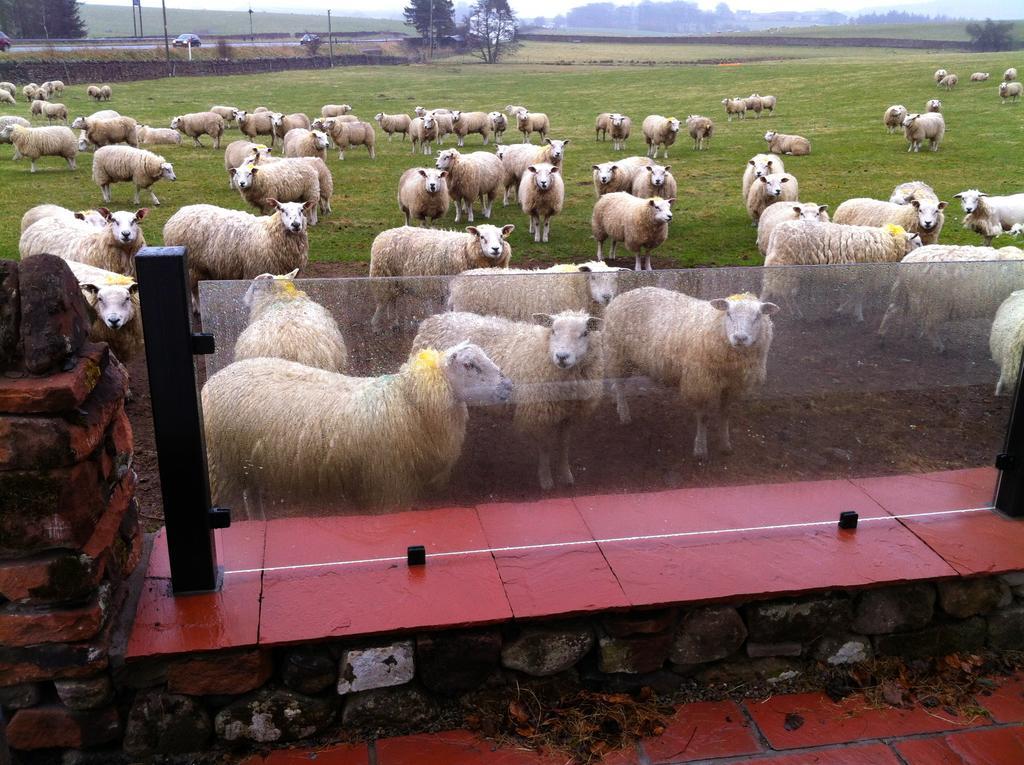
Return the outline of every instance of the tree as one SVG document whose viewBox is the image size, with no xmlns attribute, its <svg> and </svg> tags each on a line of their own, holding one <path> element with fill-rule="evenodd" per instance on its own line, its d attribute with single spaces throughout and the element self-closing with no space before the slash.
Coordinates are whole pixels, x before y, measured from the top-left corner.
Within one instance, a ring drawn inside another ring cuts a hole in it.
<svg viewBox="0 0 1024 765">
<path fill-rule="evenodd" d="M 980 51 L 999 51 L 1012 49 L 1014 42 L 1012 33 L 1013 23 L 1009 21 L 994 22 L 990 19 L 985 19 L 984 23 L 971 22 L 966 25 L 966 32 L 970 36 L 973 49 Z"/>
<path fill-rule="evenodd" d="M 410 5 L 405 8 L 403 14 L 406 22 L 414 27 L 425 40 L 430 40 L 435 46 L 437 40 L 455 32 L 454 9 L 452 0 L 411 0 Z M 431 18 L 431 7 L 433 7 L 433 14 Z"/>
<path fill-rule="evenodd" d="M 86 30 L 79 14 L 79 3 L 75 0 L 3 0 L 0 4 L 0 23 L 4 23 L 3 29 L 13 36 L 23 38 L 79 38 L 85 36 Z"/>
<path fill-rule="evenodd" d="M 519 23 L 507 0 L 477 0 L 466 19 L 466 33 L 467 43 L 473 55 L 485 63 L 493 64 L 519 49 L 520 45 L 517 39 Z"/>
</svg>

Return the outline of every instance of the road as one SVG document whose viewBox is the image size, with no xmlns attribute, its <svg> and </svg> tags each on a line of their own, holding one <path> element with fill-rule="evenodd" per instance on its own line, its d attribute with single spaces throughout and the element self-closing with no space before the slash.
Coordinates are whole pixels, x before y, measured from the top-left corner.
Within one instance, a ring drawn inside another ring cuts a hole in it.
<svg viewBox="0 0 1024 765">
<path fill-rule="evenodd" d="M 163 40 L 154 40 L 145 42 L 134 42 L 84 43 L 80 44 L 70 43 L 64 43 L 49 45 L 35 43 L 21 44 L 15 43 L 11 50 L 17 52 L 45 52 L 49 51 L 66 52 L 72 52 L 86 50 L 149 50 L 155 47 L 163 47 Z M 228 47 L 274 47 L 298 45 L 298 41 L 291 39 L 274 40 L 227 41 Z M 335 46 L 344 45 L 360 45 L 399 41 L 405 38 L 399 37 L 347 40 L 343 41 L 335 40 Z M 216 43 L 208 43 L 205 47 L 210 48 L 215 47 Z M 322 48 L 327 46 L 327 41 L 323 40 Z"/>
</svg>

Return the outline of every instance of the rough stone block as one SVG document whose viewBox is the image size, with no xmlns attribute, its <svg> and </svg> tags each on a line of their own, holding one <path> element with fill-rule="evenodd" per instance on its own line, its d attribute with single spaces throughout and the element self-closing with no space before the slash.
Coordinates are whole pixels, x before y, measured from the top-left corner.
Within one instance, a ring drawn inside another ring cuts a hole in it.
<svg viewBox="0 0 1024 765">
<path fill-rule="evenodd" d="M 845 635 L 843 636 L 828 636 L 818 641 L 814 648 L 814 657 L 818 660 L 834 666 L 860 663 L 869 660 L 873 657 L 873 650 L 870 639 L 859 635 Z"/>
<path fill-rule="evenodd" d="M 961 579 L 938 582 L 938 597 L 940 606 L 949 615 L 958 618 L 966 618 L 995 610 L 1006 597 L 1009 592 L 1009 586 L 997 577 Z"/>
<path fill-rule="evenodd" d="M 89 344 L 83 348 L 80 356 L 73 360 L 73 367 L 66 371 L 57 372 L 44 377 L 33 377 L 29 375 L 14 377 L 10 375 L 0 376 L 0 413 L 24 414 L 69 412 L 81 405 L 96 386 L 109 360 L 109 352 L 106 344 Z"/>
<path fill-rule="evenodd" d="M 346 726 L 377 729 L 412 728 L 423 726 L 433 721 L 438 715 L 439 711 L 435 702 L 413 683 L 392 688 L 383 688 L 351 694 L 346 700 L 342 723 Z"/>
<path fill-rule="evenodd" d="M 269 650 L 256 648 L 231 651 L 219 651 L 208 654 L 198 654 L 175 660 L 168 665 L 166 674 L 167 689 L 170 693 L 196 696 L 211 695 L 235 695 L 249 692 L 263 685 L 273 672 L 272 658 Z"/>
<path fill-rule="evenodd" d="M 102 588 L 90 602 L 78 607 L 41 609 L 15 605 L 0 606 L 0 643 L 10 647 L 22 647 L 47 643 L 79 642 L 93 638 L 102 628 L 106 620 L 109 603 L 109 590 Z"/>
<path fill-rule="evenodd" d="M 289 689 L 306 694 L 316 694 L 336 684 L 338 676 L 338 663 L 326 646 L 299 646 L 285 651 L 282 663 L 282 681 Z"/>
<path fill-rule="evenodd" d="M 112 707 L 86 712 L 76 712 L 59 705 L 48 705 L 19 710 L 15 713 L 8 726 L 8 742 L 12 749 L 27 750 L 62 748 L 79 748 L 95 746 L 116 740 L 121 732 L 120 721 L 116 710 Z"/>
<path fill-rule="evenodd" d="M 398 641 L 387 645 L 359 648 L 350 648 L 344 651 L 340 658 L 337 691 L 339 695 L 385 687 L 401 685 L 412 680 L 415 674 L 414 647 L 412 641 Z"/>
<path fill-rule="evenodd" d="M 39 683 L 22 683 L 16 685 L 0 687 L 0 708 L 13 710 L 35 706 L 41 701 L 42 695 Z"/>
<path fill-rule="evenodd" d="M 314 698 L 283 689 L 260 692 L 232 703 L 217 714 L 214 721 L 214 729 L 218 737 L 227 741 L 237 741 L 246 740 L 259 743 L 296 741 L 315 735 L 332 723 L 338 711 L 338 698 Z"/>
<path fill-rule="evenodd" d="M 886 635 L 878 635 L 874 637 L 874 647 L 877 654 L 898 656 L 907 659 L 917 659 L 943 656 L 954 653 L 981 650 L 985 645 L 988 631 L 985 620 L 981 617 L 974 617 L 960 622 L 934 624 L 919 631 Z"/>
<path fill-rule="evenodd" d="M 748 641 L 746 647 L 746 651 L 749 658 L 780 657 L 799 657 L 803 652 L 803 647 L 801 643 L 797 642 L 767 643 L 760 643 Z"/>
<path fill-rule="evenodd" d="M 20 298 L 18 261 L 0 260 L 0 371 L 13 368 L 17 364 L 19 337 L 20 339 Z"/>
<path fill-rule="evenodd" d="M 101 634 L 96 640 L 82 643 L 52 643 L 19 648 L 0 646 L 0 686 L 73 677 L 87 677 L 107 668 L 109 661 L 106 635 Z"/>
<path fill-rule="evenodd" d="M 108 704 L 113 698 L 113 687 L 110 678 L 106 673 L 92 678 L 56 680 L 54 684 L 58 696 L 65 706 L 74 711 L 80 711 L 98 708 Z"/>
<path fill-rule="evenodd" d="M 566 624 L 540 627 L 523 627 L 514 638 L 505 642 L 502 648 L 501 657 L 503 666 L 536 677 L 555 675 L 574 666 L 594 647 L 594 635 L 592 629 L 586 624 Z"/>
<path fill-rule="evenodd" d="M 1015 605 L 988 615 L 988 631 L 990 647 L 1000 650 L 1024 650 L 1024 606 Z"/>
<path fill-rule="evenodd" d="M 87 305 L 72 271 L 62 259 L 51 255 L 38 255 L 19 263 L 20 312 L 20 333 L 25 369 L 34 374 L 45 374 L 62 368 L 69 359 L 75 356 L 87 340 L 90 323 Z"/>
<path fill-rule="evenodd" d="M 685 614 L 677 630 L 670 657 L 673 664 L 688 665 L 704 663 L 724 658 L 739 650 L 747 636 L 747 629 L 737 609 L 727 606 L 696 609 Z"/>
<path fill-rule="evenodd" d="M 852 616 L 852 604 L 846 596 L 824 596 L 796 601 L 756 603 L 746 606 L 745 611 L 749 639 L 755 642 L 768 643 L 809 641 L 826 634 L 843 632 L 849 629 Z"/>
<path fill-rule="evenodd" d="M 427 689 L 445 695 L 458 695 L 479 687 L 500 664 L 501 638 L 496 629 L 479 630 L 418 636 L 416 640 L 416 662 L 419 678 Z"/>
<path fill-rule="evenodd" d="M 624 673 L 602 673 L 594 667 L 587 666 L 581 670 L 581 679 L 584 687 L 594 691 L 616 693 L 636 693 L 646 688 L 665 696 L 671 695 L 680 689 L 687 681 L 685 677 L 668 670 L 659 669 L 652 672 L 636 674 Z"/>
<path fill-rule="evenodd" d="M 605 635 L 600 636 L 598 642 L 599 654 L 598 667 L 601 672 L 636 674 L 653 672 L 663 666 L 669 655 L 674 636 L 670 630 L 660 634 L 639 634 L 621 638 Z"/>
<path fill-rule="evenodd" d="M 202 750 L 210 737 L 212 730 L 210 718 L 199 700 L 162 691 L 141 692 L 135 698 L 128 716 L 123 744 L 125 752 L 138 757 L 147 757 L 157 754 L 177 754 Z"/>
<path fill-rule="evenodd" d="M 602 620 L 601 625 L 605 633 L 614 637 L 625 637 L 637 634 L 649 634 L 660 633 L 671 628 L 675 624 L 676 616 L 676 609 L 661 609 L 659 610 L 635 611 L 607 615 Z"/>
<path fill-rule="evenodd" d="M 856 602 L 853 630 L 859 634 L 876 635 L 922 629 L 932 620 L 936 598 L 934 586 L 927 583 L 918 583 L 908 585 L 869 590 L 860 594 Z"/>
</svg>

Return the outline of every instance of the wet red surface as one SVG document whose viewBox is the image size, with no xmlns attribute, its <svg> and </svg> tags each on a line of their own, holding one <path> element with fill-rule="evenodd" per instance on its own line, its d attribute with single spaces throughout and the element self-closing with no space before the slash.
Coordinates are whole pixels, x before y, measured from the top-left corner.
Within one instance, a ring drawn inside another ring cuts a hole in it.
<svg viewBox="0 0 1024 765">
<path fill-rule="evenodd" d="M 663 735 L 643 742 L 643 747 L 652 765 L 759 753 L 761 749 L 754 731 L 738 705 L 732 702 L 702 702 L 685 705 L 679 709 L 669 723 Z"/>
<path fill-rule="evenodd" d="M 453 731 L 439 734 L 417 735 L 385 739 L 376 742 L 376 765 L 461 765 L 560 765 L 564 765 L 565 759 L 552 756 L 548 757 L 523 749 L 506 748 L 502 749 L 465 731 Z"/>
<path fill-rule="evenodd" d="M 1024 678 L 1017 677 L 1009 679 L 1002 684 L 988 696 L 979 697 L 978 701 L 989 713 L 995 721 L 1002 723 L 1024 722 Z"/>
<path fill-rule="evenodd" d="M 933 738 L 903 741 L 896 744 L 895 749 L 908 765 L 1008 765 L 1024 762 L 1024 728 L 1012 727 L 959 733 Z"/>
<path fill-rule="evenodd" d="M 255 755 L 244 760 L 240 765 L 369 765 L 369 755 L 366 744 L 352 745 L 342 744 L 322 747 L 315 749 L 300 749 L 278 750 L 265 755 Z"/>
</svg>

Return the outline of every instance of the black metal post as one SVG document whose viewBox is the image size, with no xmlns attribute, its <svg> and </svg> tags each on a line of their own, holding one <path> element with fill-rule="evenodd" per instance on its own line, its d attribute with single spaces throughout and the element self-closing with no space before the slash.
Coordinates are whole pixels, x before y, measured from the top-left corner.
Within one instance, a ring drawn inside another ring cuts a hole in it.
<svg viewBox="0 0 1024 765">
<path fill-rule="evenodd" d="M 996 467 L 1000 470 L 995 505 L 1000 512 L 1012 517 L 1024 517 L 1024 384 L 1022 384 L 1021 375 L 1024 368 L 1024 358 L 1020 370 L 1018 370 L 1017 383 L 1013 399 L 1003 452 L 996 457 Z"/>
<path fill-rule="evenodd" d="M 187 277 L 185 248 L 180 247 L 146 247 L 136 255 L 140 303 L 145 307 L 142 313 L 153 417 L 173 591 L 179 593 L 215 590 L 220 586 L 213 529 L 228 525 L 229 517 L 226 511 L 211 508 L 203 425 L 194 364 L 194 353 L 212 353 L 212 337 L 191 333 L 191 300 Z"/>
</svg>

